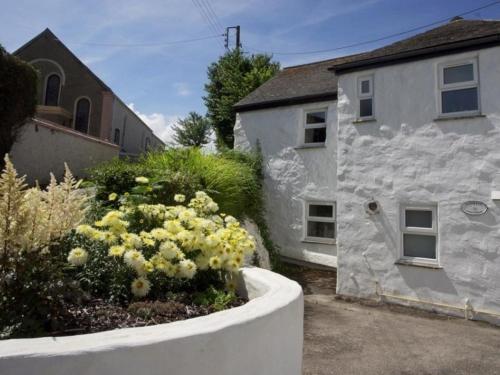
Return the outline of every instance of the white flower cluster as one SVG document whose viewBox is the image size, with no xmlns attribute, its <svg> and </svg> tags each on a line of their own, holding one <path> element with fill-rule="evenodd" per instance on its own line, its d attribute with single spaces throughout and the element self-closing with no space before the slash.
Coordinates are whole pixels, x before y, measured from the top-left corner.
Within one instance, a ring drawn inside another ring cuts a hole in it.
<svg viewBox="0 0 500 375">
<path fill-rule="evenodd" d="M 197 272 L 211 269 L 224 271 L 230 274 L 236 273 L 243 264 L 244 257 L 255 250 L 254 238 L 244 229 L 234 217 L 217 214 L 219 207 L 205 192 L 197 192 L 194 198 L 185 206 L 181 205 L 171 206 L 142 204 L 136 207 L 137 211 L 147 219 L 159 224 L 149 231 L 141 231 L 137 233 L 128 232 L 131 216 L 135 213 L 131 207 L 122 206 L 119 210 L 111 211 L 93 225 L 81 225 L 77 228 L 78 232 L 94 240 L 102 241 L 109 245 L 108 256 L 117 259 L 122 259 L 125 264 L 133 269 L 137 275 L 131 286 L 132 293 L 139 298 L 147 295 L 151 287 L 148 275 L 157 272 L 171 278 L 192 279 Z M 184 195 L 178 194 L 173 199 L 180 204 L 185 200 Z M 152 254 L 148 259 L 145 254 Z"/>
</svg>

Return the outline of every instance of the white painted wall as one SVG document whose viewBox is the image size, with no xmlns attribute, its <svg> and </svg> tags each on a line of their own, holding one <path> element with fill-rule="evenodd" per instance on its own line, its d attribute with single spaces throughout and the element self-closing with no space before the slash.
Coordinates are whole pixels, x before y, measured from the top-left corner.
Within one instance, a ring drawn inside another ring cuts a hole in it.
<svg viewBox="0 0 500 375">
<path fill-rule="evenodd" d="M 312 199 L 326 201 L 336 201 L 336 136 L 337 128 L 336 101 L 282 107 L 238 113 L 234 130 L 235 136 L 235 147 L 244 151 L 254 147 L 259 139 L 264 159 L 265 169 L 264 189 L 267 211 L 267 218 L 273 241 L 280 246 L 282 255 L 299 260 L 336 266 L 336 245 L 329 245 L 303 242 L 304 230 L 304 199 Z M 325 148 L 299 148 L 304 129 L 304 110 L 328 108 L 327 119 L 327 140 Z"/>
<path fill-rule="evenodd" d="M 42 375 L 115 375 L 134 374 L 162 375 L 166 374 L 185 375 L 203 374 L 208 375 L 300 375 L 302 371 L 303 313 L 303 299 L 301 287 L 296 283 L 270 271 L 257 268 L 242 269 L 243 286 L 251 301 L 240 307 L 189 320 L 148 327 L 123 329 L 93 334 L 53 338 L 21 339 L 0 341 L 0 374 L 5 375 L 37 374 Z"/>
<path fill-rule="evenodd" d="M 66 162 L 74 175 L 80 179 L 86 176 L 85 170 L 100 163 L 118 156 L 118 147 L 103 140 L 80 133 L 68 128 L 41 120 L 37 120 L 26 124 L 22 129 L 21 137 L 13 146 L 10 155 L 13 163 L 19 174 L 27 176 L 27 182 L 31 184 L 38 180 L 40 184 L 48 184 L 51 171 L 59 180 L 64 174 L 64 163 Z"/>
<path fill-rule="evenodd" d="M 500 314 L 500 202 L 491 200 L 491 192 L 500 188 L 500 47 L 378 68 L 372 71 L 346 74 L 339 77 L 339 131 L 337 183 L 338 195 L 338 293 L 371 298 L 378 293 L 393 296 L 395 300 L 424 301 L 463 308 L 468 298 L 474 309 Z M 437 64 L 476 56 L 479 60 L 480 98 L 483 117 L 437 121 Z M 401 203 L 434 203 L 438 205 L 439 256 L 442 269 L 431 269 L 412 266 L 396 265 L 400 252 L 399 208 Z M 352 124 L 356 117 L 356 84 L 357 76 L 374 73 L 375 105 L 376 122 Z M 489 210 L 484 216 L 468 216 L 461 211 L 460 205 L 467 200 L 479 200 L 487 204 Z M 365 213 L 363 204 L 372 198 L 378 200 L 381 205 L 381 214 L 370 216 Z"/>
</svg>

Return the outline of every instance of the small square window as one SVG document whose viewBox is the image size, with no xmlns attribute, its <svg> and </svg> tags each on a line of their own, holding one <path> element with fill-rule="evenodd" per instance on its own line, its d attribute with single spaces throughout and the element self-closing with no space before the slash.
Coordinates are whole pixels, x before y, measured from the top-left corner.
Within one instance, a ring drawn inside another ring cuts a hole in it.
<svg viewBox="0 0 500 375">
<path fill-rule="evenodd" d="M 473 64 L 462 65 L 443 68 L 443 80 L 444 84 L 449 84 L 465 82 L 474 81 L 474 75 Z"/>
<path fill-rule="evenodd" d="M 415 227 L 428 228 L 432 228 L 432 211 L 426 210 L 413 210 L 409 209 L 405 211 L 405 217 L 406 227 Z"/>
<path fill-rule="evenodd" d="M 327 109 L 323 110 L 317 110 L 309 111 L 305 112 L 304 123 L 303 144 L 324 144 L 326 141 L 327 131 L 326 133 L 327 121 Z"/>
<path fill-rule="evenodd" d="M 305 231 L 304 236 L 306 241 L 322 243 L 333 243 L 336 237 L 336 220 L 335 205 L 334 203 L 314 202 L 305 202 L 305 223 L 304 227 Z"/>
<path fill-rule="evenodd" d="M 404 257 L 412 257 L 419 258 L 436 259 L 436 237 L 434 236 L 422 235 L 405 233 L 403 236 L 403 243 Z"/>
<path fill-rule="evenodd" d="M 477 87 L 473 88 L 459 89 L 455 90 L 445 91 L 442 92 L 442 112 L 445 113 L 466 112 L 471 111 L 478 111 L 478 98 Z"/>
</svg>

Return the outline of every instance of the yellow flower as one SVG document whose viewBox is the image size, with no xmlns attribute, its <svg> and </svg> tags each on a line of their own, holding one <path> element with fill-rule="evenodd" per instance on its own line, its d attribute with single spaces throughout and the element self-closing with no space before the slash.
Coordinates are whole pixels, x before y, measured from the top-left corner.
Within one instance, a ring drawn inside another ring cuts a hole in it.
<svg viewBox="0 0 500 375">
<path fill-rule="evenodd" d="M 137 268 L 142 265 L 145 261 L 145 259 L 143 255 L 140 251 L 134 250 L 130 250 L 125 253 L 124 258 L 125 263 L 130 266 L 134 268 Z"/>
<path fill-rule="evenodd" d="M 192 279 L 196 273 L 197 268 L 195 263 L 192 260 L 186 259 L 179 262 L 179 273 L 180 277 L 186 278 L 188 279 Z"/>
<path fill-rule="evenodd" d="M 184 202 L 186 198 L 185 195 L 181 194 L 175 194 L 174 199 L 174 201 L 180 203 Z"/>
<path fill-rule="evenodd" d="M 151 287 L 150 283 L 147 279 L 143 277 L 139 277 L 134 280 L 133 281 L 131 285 L 131 290 L 134 296 L 138 297 L 142 297 L 146 296 L 149 292 Z"/>
<path fill-rule="evenodd" d="M 136 182 L 141 184 L 145 184 L 149 183 L 149 179 L 145 177 L 141 176 L 140 177 L 136 177 L 135 180 Z"/>
<path fill-rule="evenodd" d="M 69 254 L 67 259 L 69 263 L 75 266 L 79 266 L 83 265 L 87 262 L 88 258 L 88 254 L 87 251 L 82 248 L 78 247 L 73 249 L 72 249 Z"/>
<path fill-rule="evenodd" d="M 214 256 L 209 259 L 209 264 L 210 268 L 215 269 L 220 269 L 222 265 L 222 262 L 221 260 L 218 256 Z"/>
<path fill-rule="evenodd" d="M 108 199 L 110 201 L 114 201 L 116 200 L 118 196 L 117 194 L 113 192 L 114 193 L 109 194 Z"/>
<path fill-rule="evenodd" d="M 109 248 L 108 255 L 114 257 L 120 257 L 124 254 L 125 250 L 125 248 L 124 246 L 114 245 L 116 246 L 112 246 Z"/>
</svg>

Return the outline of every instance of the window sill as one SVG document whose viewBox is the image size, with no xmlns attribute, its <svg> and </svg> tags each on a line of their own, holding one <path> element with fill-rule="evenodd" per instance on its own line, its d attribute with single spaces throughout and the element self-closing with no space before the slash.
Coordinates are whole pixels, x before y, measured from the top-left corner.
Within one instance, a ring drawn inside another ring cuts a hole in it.
<svg viewBox="0 0 500 375">
<path fill-rule="evenodd" d="M 294 149 L 298 150 L 301 149 L 307 149 L 322 148 L 326 148 L 326 143 L 320 143 L 316 144 L 305 144 L 294 147 Z"/>
<path fill-rule="evenodd" d="M 427 268 L 434 269 L 441 269 L 444 268 L 437 263 L 426 262 L 424 261 L 410 260 L 404 259 L 400 259 L 395 262 L 396 265 L 410 266 Z"/>
<path fill-rule="evenodd" d="M 375 122 L 377 121 L 376 118 L 370 117 L 372 118 L 363 118 L 357 119 L 352 122 L 354 124 L 359 124 Z"/>
<path fill-rule="evenodd" d="M 310 243 L 326 245 L 336 245 L 336 241 L 337 240 L 333 239 L 318 240 L 305 238 L 300 241 L 303 243 Z"/>
<path fill-rule="evenodd" d="M 441 121 L 456 120 L 464 119 L 479 118 L 485 118 L 488 116 L 481 114 L 474 114 L 472 115 L 467 115 L 447 116 L 440 116 L 433 120 L 435 122 Z"/>
</svg>

